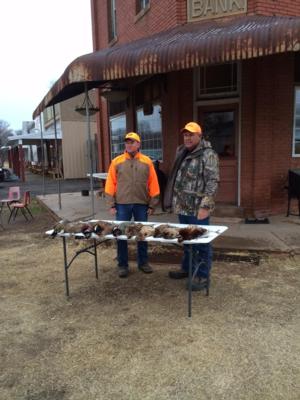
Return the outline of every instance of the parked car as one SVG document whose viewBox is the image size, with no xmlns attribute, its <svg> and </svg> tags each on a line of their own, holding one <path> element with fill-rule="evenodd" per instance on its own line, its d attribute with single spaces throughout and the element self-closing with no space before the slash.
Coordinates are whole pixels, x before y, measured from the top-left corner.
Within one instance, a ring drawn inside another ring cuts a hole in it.
<svg viewBox="0 0 300 400">
<path fill-rule="evenodd" d="M 0 182 L 5 182 L 16 181 L 20 179 L 10 170 L 6 168 L 0 168 Z"/>
</svg>

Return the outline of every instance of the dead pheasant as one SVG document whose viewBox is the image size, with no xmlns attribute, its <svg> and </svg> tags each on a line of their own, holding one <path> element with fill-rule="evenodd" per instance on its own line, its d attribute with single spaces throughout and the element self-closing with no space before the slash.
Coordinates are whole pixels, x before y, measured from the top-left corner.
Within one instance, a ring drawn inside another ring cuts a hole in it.
<svg viewBox="0 0 300 400">
<path fill-rule="evenodd" d="M 205 232 L 206 234 L 207 230 L 203 228 L 197 226 L 191 225 L 192 226 L 187 226 L 189 227 L 179 229 L 179 233 L 178 242 L 181 242 L 187 240 L 192 240 L 201 237 Z"/>
</svg>

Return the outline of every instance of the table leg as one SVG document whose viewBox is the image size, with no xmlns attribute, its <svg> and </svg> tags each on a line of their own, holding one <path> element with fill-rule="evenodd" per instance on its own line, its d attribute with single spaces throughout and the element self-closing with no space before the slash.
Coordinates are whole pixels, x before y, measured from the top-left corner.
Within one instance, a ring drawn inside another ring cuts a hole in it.
<svg viewBox="0 0 300 400">
<path fill-rule="evenodd" d="M 67 256 L 67 252 L 66 239 L 67 238 L 63 237 L 63 243 L 64 261 L 65 278 L 66 296 L 69 296 L 69 291 L 68 274 L 68 269 Z"/>
<path fill-rule="evenodd" d="M 191 244 L 189 246 L 189 264 L 188 283 L 188 317 L 191 317 L 192 311 L 192 259 L 193 251 L 192 253 L 193 248 Z"/>
<path fill-rule="evenodd" d="M 98 267 L 97 252 L 97 246 L 95 238 L 94 241 L 94 255 L 95 267 L 96 279 L 98 279 Z"/>
</svg>

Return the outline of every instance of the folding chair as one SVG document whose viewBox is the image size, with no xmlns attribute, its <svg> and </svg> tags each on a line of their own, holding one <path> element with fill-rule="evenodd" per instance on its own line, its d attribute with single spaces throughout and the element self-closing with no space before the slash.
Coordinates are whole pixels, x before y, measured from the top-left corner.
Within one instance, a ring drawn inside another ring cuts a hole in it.
<svg viewBox="0 0 300 400">
<path fill-rule="evenodd" d="M 30 202 L 30 191 L 27 191 L 24 193 L 23 200 L 21 203 L 20 201 L 11 203 L 11 212 L 9 217 L 8 222 L 9 223 L 13 215 L 13 219 L 14 221 L 20 209 L 25 219 L 28 221 L 27 215 L 26 212 L 30 215 L 31 219 L 33 219 L 33 216 L 28 206 L 29 206 Z"/>
<path fill-rule="evenodd" d="M 10 212 L 11 212 L 11 207 L 10 207 L 12 203 L 20 200 L 20 187 L 18 186 L 11 186 L 13 187 L 9 187 L 8 196 L 7 198 L 1 199 L 0 200 L 1 204 L 0 209 L 0 221 L 2 214 L 4 205 L 6 204 Z"/>
<path fill-rule="evenodd" d="M 13 187 L 9 187 L 8 196 L 9 197 L 0 200 L 1 202 L 1 209 L 5 203 L 6 203 L 10 210 L 10 205 L 12 202 L 19 201 L 20 199 L 20 187 L 18 186 L 11 186 Z"/>
</svg>

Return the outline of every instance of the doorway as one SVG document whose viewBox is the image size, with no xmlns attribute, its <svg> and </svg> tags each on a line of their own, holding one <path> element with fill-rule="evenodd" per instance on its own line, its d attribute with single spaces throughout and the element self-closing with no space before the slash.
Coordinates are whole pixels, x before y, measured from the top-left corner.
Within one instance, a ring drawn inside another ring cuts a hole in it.
<svg viewBox="0 0 300 400">
<path fill-rule="evenodd" d="M 209 106 L 198 107 L 198 118 L 201 125 L 203 127 L 204 135 L 211 143 L 214 150 L 218 153 L 220 162 L 220 181 L 216 201 L 222 203 L 234 205 L 237 205 L 238 197 L 238 111 L 238 104 L 225 104 L 227 105 Z"/>
</svg>

